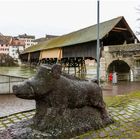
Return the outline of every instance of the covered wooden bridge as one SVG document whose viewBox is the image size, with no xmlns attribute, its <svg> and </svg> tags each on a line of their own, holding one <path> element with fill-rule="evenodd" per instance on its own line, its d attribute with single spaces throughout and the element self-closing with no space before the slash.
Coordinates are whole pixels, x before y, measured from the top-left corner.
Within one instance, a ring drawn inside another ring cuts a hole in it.
<svg viewBox="0 0 140 140">
<path fill-rule="evenodd" d="M 66 67 L 71 68 L 69 67 L 74 67 L 76 71 L 76 67 L 78 67 L 78 71 L 85 70 L 85 59 L 95 59 L 96 61 L 96 51 L 97 31 L 97 25 L 93 25 L 93 26 L 88 27 L 71 33 L 54 38 L 47 41 L 42 42 L 36 45 L 30 47 L 25 50 L 20 56 L 21 59 L 23 63 L 37 64 L 44 63 L 53 64 L 58 62 L 62 64 L 64 68 Z M 100 23 L 100 32 L 99 36 L 100 40 L 100 45 L 101 51 L 103 46 L 116 45 L 133 43 L 138 40 L 124 18 L 124 17 L 121 16 L 105 22 Z"/>
</svg>

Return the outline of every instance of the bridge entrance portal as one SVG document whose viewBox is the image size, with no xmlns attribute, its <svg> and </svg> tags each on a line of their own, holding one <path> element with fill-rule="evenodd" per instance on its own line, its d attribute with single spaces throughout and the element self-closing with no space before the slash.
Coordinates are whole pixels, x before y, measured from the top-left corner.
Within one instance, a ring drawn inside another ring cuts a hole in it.
<svg viewBox="0 0 140 140">
<path fill-rule="evenodd" d="M 121 60 L 113 60 L 115 61 L 111 61 L 113 62 L 109 64 L 111 65 L 108 66 L 108 75 L 110 73 L 117 72 L 118 81 L 130 81 L 130 67 L 125 61 Z"/>
</svg>

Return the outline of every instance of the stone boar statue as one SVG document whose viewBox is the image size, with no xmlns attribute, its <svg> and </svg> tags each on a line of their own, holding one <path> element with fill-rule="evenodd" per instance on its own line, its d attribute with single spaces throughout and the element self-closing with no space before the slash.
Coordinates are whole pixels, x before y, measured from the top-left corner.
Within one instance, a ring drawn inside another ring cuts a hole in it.
<svg viewBox="0 0 140 140">
<path fill-rule="evenodd" d="M 25 81 L 21 84 L 13 86 L 13 91 L 16 96 L 20 98 L 27 99 L 34 99 L 36 102 L 36 113 L 33 118 L 33 122 L 34 122 L 32 127 L 37 130 L 46 134 L 46 138 L 70 138 L 77 135 L 85 132 L 92 129 L 96 129 L 104 126 L 112 122 L 112 120 L 109 116 L 106 110 L 104 101 L 103 100 L 102 91 L 100 87 L 99 87 L 97 83 L 91 81 L 81 80 L 67 74 L 62 73 L 62 68 L 60 64 L 55 64 L 52 66 L 45 65 L 41 65 L 37 73 L 34 77 L 29 79 Z"/>
</svg>

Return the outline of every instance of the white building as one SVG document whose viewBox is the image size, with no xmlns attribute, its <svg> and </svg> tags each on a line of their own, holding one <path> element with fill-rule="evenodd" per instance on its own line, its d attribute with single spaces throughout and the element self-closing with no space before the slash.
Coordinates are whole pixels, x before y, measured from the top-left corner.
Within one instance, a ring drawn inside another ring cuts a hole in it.
<svg viewBox="0 0 140 140">
<path fill-rule="evenodd" d="M 9 49 L 9 55 L 16 60 L 17 59 L 19 58 L 19 54 L 23 51 L 24 51 L 24 46 L 10 46 Z"/>
<path fill-rule="evenodd" d="M 32 35 L 22 34 L 24 35 L 19 35 L 17 38 L 20 40 L 25 42 L 25 49 L 31 46 L 36 44 L 36 42 L 34 42 L 35 38 L 36 37 Z"/>
<path fill-rule="evenodd" d="M 19 54 L 23 51 L 24 51 L 25 47 L 25 45 L 24 41 L 22 41 L 17 38 L 13 38 L 10 46 L 9 47 L 9 55 L 16 60 L 19 58 Z"/>
</svg>

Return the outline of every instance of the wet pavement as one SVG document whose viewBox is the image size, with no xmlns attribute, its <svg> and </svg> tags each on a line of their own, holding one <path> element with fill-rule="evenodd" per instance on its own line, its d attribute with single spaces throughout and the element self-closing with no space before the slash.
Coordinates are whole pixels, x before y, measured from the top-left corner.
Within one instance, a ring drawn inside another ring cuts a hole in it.
<svg viewBox="0 0 140 140">
<path fill-rule="evenodd" d="M 0 117 L 8 116 L 9 115 L 20 112 L 30 110 L 35 109 L 35 101 L 33 100 L 26 100 L 18 98 L 14 95 L 10 94 L 8 95 L 0 95 Z"/>
<path fill-rule="evenodd" d="M 129 82 L 123 81 L 125 82 L 118 82 L 118 83 L 114 85 L 111 83 L 106 83 L 102 85 L 103 93 L 104 96 L 111 96 L 122 95 L 133 92 L 134 91 L 139 91 L 140 89 L 140 82 Z"/>
</svg>

